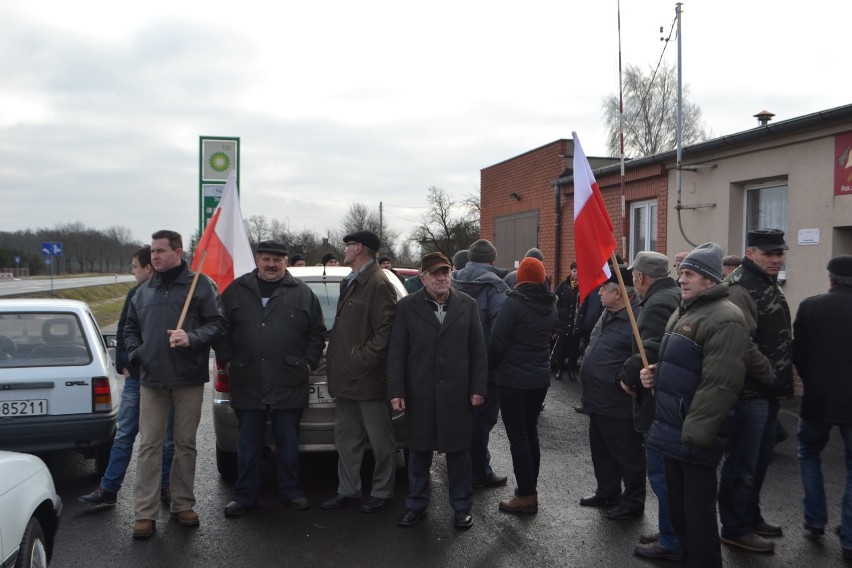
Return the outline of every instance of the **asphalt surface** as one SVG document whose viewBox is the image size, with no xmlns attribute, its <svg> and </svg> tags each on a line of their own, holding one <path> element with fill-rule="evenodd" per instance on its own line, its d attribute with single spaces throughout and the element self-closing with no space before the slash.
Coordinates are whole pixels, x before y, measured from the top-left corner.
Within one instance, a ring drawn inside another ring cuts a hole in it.
<svg viewBox="0 0 852 568">
<path fill-rule="evenodd" d="M 466 567 L 623 566 L 628 567 L 671 566 L 675 563 L 645 561 L 631 554 L 640 534 L 656 531 L 656 501 L 649 488 L 645 517 L 634 521 L 610 521 L 597 509 L 579 507 L 578 500 L 596 489 L 588 449 L 588 418 L 572 409 L 579 401 L 579 384 L 554 380 L 540 422 L 542 454 L 538 515 L 514 516 L 497 511 L 497 504 L 512 494 L 511 460 L 503 426 L 499 423 L 492 437 L 492 462 L 496 472 L 510 475 L 509 487 L 477 490 L 473 528 L 465 532 L 452 528 L 443 458 L 436 458 L 432 474 L 433 498 L 427 518 L 414 528 L 400 529 L 394 523 L 402 512 L 407 485 L 403 469 L 398 476 L 397 498 L 389 509 L 367 515 L 352 507 L 332 511 L 320 510 L 319 503 L 336 493 L 336 455 L 306 455 L 303 460 L 303 482 L 312 507 L 307 512 L 292 511 L 277 500 L 272 464 L 267 459 L 262 504 L 240 518 L 224 518 L 222 510 L 231 497 L 233 486 L 220 478 L 216 470 L 209 387 L 198 437 L 197 508 L 202 523 L 198 529 L 184 528 L 169 519 L 168 509 L 162 507 L 156 535 L 145 542 L 131 539 L 135 458 L 115 507 L 96 509 L 78 502 L 76 498 L 94 489 L 98 482 L 92 464 L 71 451 L 43 456 L 51 469 L 65 508 L 52 567 L 272 566 L 421 567 L 450 566 Z M 820 543 L 805 537 L 802 525 L 801 487 L 794 441 L 792 437 L 779 444 L 763 492 L 764 518 L 784 527 L 784 537 L 776 539 L 775 555 L 758 555 L 722 546 L 725 567 L 844 566 L 838 537 L 830 529 Z M 829 529 L 838 523 L 845 473 L 842 444 L 835 432 L 823 456 L 829 508 Z M 795 431 L 797 401 L 791 400 L 782 407 L 781 421 L 791 433 Z"/>
</svg>

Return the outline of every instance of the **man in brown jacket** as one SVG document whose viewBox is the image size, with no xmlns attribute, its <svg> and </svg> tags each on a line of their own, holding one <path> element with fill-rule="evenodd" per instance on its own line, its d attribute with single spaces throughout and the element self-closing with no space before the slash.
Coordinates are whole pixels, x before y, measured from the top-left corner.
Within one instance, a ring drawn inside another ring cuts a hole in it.
<svg viewBox="0 0 852 568">
<path fill-rule="evenodd" d="M 369 231 L 359 231 L 344 237 L 345 251 L 344 263 L 353 270 L 342 283 L 335 321 L 327 351 L 327 371 L 330 392 L 336 399 L 334 434 L 339 457 L 338 464 L 339 487 L 337 495 L 321 504 L 323 509 L 336 509 L 355 502 L 361 497 L 361 466 L 366 440 L 371 445 L 375 461 L 370 497 L 361 505 L 361 511 L 367 513 L 385 509 L 390 503 L 394 494 L 395 468 L 394 456 L 395 442 L 387 391 L 386 356 L 395 311 L 396 291 L 375 260 L 381 242 L 377 235 Z"/>
</svg>

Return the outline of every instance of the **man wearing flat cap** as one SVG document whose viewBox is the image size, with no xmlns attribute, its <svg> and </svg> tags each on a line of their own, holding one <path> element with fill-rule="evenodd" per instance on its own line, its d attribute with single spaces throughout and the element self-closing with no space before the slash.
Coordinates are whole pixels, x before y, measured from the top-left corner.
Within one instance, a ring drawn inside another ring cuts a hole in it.
<svg viewBox="0 0 852 568">
<path fill-rule="evenodd" d="M 395 477 L 395 441 L 387 392 L 387 351 L 396 305 L 396 290 L 376 261 L 380 240 L 375 233 L 363 230 L 344 236 L 344 263 L 353 270 L 342 282 L 335 319 L 327 351 L 327 370 L 330 392 L 336 399 L 334 435 L 338 456 L 338 490 L 336 496 L 321 503 L 323 509 L 335 509 L 357 502 L 361 496 L 361 468 L 366 442 L 372 447 L 375 464 L 370 495 L 362 504 L 361 512 L 369 513 L 386 508 L 393 498 Z"/>
<path fill-rule="evenodd" d="M 770 553 L 774 551 L 774 543 L 766 538 L 782 536 L 782 528 L 766 521 L 760 511 L 760 493 L 767 469 L 772 460 L 776 438 L 777 417 L 780 406 L 779 397 L 792 397 L 792 331 L 789 307 L 777 281 L 788 247 L 784 240 L 784 232 L 777 229 L 759 229 L 748 232 L 746 255 L 741 266 L 724 279 L 730 290 L 729 300 L 740 308 L 745 318 L 750 336 L 750 342 L 747 356 L 745 381 L 735 409 L 734 428 L 721 471 L 718 499 L 722 542 L 753 552 Z"/>
<path fill-rule="evenodd" d="M 451 263 L 441 252 L 432 252 L 421 259 L 420 275 L 424 288 L 402 299 L 398 304 L 391 337 L 388 360 L 388 395 L 395 410 L 405 410 L 409 452 L 408 466 L 409 490 L 404 512 L 397 522 L 400 527 L 411 527 L 425 517 L 430 498 L 429 481 L 433 452 L 445 453 L 446 457 L 450 503 L 454 513 L 452 522 L 456 528 L 465 529 L 472 525 L 471 509 L 473 498 L 470 449 L 474 407 L 484 403 L 487 385 L 487 353 L 475 300 L 463 292 L 451 289 Z"/>
<path fill-rule="evenodd" d="M 822 537 L 827 521 L 827 513 L 820 454 L 827 444 L 831 428 L 836 424 L 845 445 L 847 457 L 852 454 L 852 400 L 852 351 L 849 347 L 849 331 L 852 327 L 852 255 L 843 255 L 832 258 L 828 264 L 829 289 L 826 293 L 806 299 L 799 305 L 794 324 L 793 359 L 802 381 L 803 390 L 798 431 L 798 451 L 804 494 L 804 527 L 811 537 Z M 852 465 L 847 458 L 847 475 L 846 494 L 842 501 L 841 541 L 844 559 L 852 561 L 852 501 L 848 492 L 852 484 Z"/>
<path fill-rule="evenodd" d="M 263 241 L 258 245 L 255 257 L 256 269 L 236 279 L 221 296 L 228 325 L 227 335 L 216 347 L 217 360 L 229 370 L 231 402 L 239 420 L 238 473 L 234 496 L 224 509 L 225 516 L 238 516 L 257 503 L 260 494 L 263 452 L 267 421 L 271 419 L 275 445 L 275 460 L 279 498 L 293 509 L 304 510 L 309 506 L 300 482 L 299 435 L 301 415 L 308 404 L 309 368 L 316 368 L 325 346 L 325 326 L 320 302 L 307 284 L 293 277 L 287 270 L 287 249 L 283 244 L 273 241 Z"/>
<path fill-rule="evenodd" d="M 632 329 L 626 307 L 629 301 L 635 314 L 638 310 L 638 301 L 630 273 L 625 265 L 614 266 L 611 278 L 600 287 L 599 294 L 604 311 L 594 328 L 580 370 L 583 409 L 590 416 L 589 433 L 589 445 L 597 486 L 594 493 L 580 500 L 580 506 L 608 508 L 604 516 L 612 520 L 625 520 L 639 518 L 644 514 L 646 478 L 646 465 L 642 435 L 634 429 L 632 418 L 632 397 L 621 388 L 617 378 L 631 352 L 633 341 Z M 626 297 L 618 283 L 615 270 L 620 271 L 625 285 Z"/>
</svg>

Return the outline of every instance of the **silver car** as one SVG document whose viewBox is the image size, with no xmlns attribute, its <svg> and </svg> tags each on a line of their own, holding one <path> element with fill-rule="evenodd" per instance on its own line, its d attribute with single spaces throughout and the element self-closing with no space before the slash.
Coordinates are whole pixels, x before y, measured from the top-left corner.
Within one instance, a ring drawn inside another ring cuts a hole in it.
<svg viewBox="0 0 852 568">
<path fill-rule="evenodd" d="M 300 451 L 309 452 L 336 451 L 333 433 L 335 401 L 329 393 L 325 368 L 325 356 L 323 355 L 317 369 L 311 372 L 309 379 L 309 407 L 303 412 L 300 428 Z M 213 387 L 212 407 L 216 446 L 217 468 L 222 477 L 236 478 L 237 466 L 238 419 L 230 404 L 229 384 L 230 380 L 226 371 L 217 367 Z M 329 335 L 334 323 L 341 282 L 351 271 L 348 267 L 307 266 L 286 268 L 292 275 L 309 285 L 319 299 L 323 313 Z M 404 413 L 394 413 L 392 418 L 398 446 L 405 447 Z M 399 299 L 407 294 L 399 278 L 388 270 L 384 270 L 385 275 L 393 285 Z M 265 443 L 270 449 L 274 447 L 274 440 L 268 428 Z"/>
<path fill-rule="evenodd" d="M 108 352 L 105 340 L 87 304 L 79 301 L 55 299 L 0 299 L 0 450 L 34 453 L 56 450 L 74 449 L 96 460 L 97 471 L 102 472 L 108 463 L 120 399 L 116 374 Z"/>
</svg>

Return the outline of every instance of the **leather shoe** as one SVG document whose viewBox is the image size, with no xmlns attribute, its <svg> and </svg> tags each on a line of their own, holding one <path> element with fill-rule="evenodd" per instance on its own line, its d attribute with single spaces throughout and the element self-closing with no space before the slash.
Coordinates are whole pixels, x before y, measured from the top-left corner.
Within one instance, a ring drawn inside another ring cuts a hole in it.
<svg viewBox="0 0 852 568">
<path fill-rule="evenodd" d="M 651 542 L 649 543 L 636 545 L 634 548 L 634 553 L 638 556 L 645 558 L 663 560 L 668 560 L 677 562 L 681 562 L 681 554 L 665 548 L 658 543 L 660 542 Z"/>
<path fill-rule="evenodd" d="M 640 544 L 647 544 L 659 541 L 660 535 L 659 531 L 658 533 L 644 534 L 640 535 L 639 540 Z"/>
<path fill-rule="evenodd" d="M 852 560 L 852 548 L 843 548 L 842 551 L 842 556 L 844 560 Z"/>
<path fill-rule="evenodd" d="M 636 519 L 644 515 L 644 509 L 633 510 L 622 506 L 616 506 L 603 513 L 609 520 L 625 520 Z"/>
<path fill-rule="evenodd" d="M 781 526 L 772 524 L 765 521 L 762 521 L 753 526 L 753 531 L 758 535 L 764 537 L 778 537 L 783 536 L 783 530 Z"/>
<path fill-rule="evenodd" d="M 306 510 L 310 508 L 308 499 L 304 496 L 300 496 L 295 498 L 287 500 L 284 500 L 284 503 L 288 505 L 291 509 L 299 511 Z"/>
<path fill-rule="evenodd" d="M 616 505 L 618 502 L 618 497 L 606 498 L 601 497 L 594 493 L 593 495 L 587 496 L 580 499 L 579 504 L 585 507 L 608 507 Z"/>
<path fill-rule="evenodd" d="M 507 476 L 498 476 L 492 473 L 487 478 L 472 478 L 472 486 L 475 488 L 491 488 L 505 486 L 507 482 Z"/>
<path fill-rule="evenodd" d="M 401 527 L 412 527 L 418 523 L 427 516 L 427 511 L 418 511 L 411 509 L 406 509 L 397 521 L 397 525 Z"/>
<path fill-rule="evenodd" d="M 392 499 L 387 499 L 371 496 L 364 503 L 361 507 L 361 512 L 366 513 L 370 513 L 379 511 L 384 509 L 388 507 L 391 503 Z"/>
<path fill-rule="evenodd" d="M 721 537 L 721 542 L 733 546 L 752 552 L 770 554 L 774 552 L 774 543 L 752 532 L 735 538 Z"/>
<path fill-rule="evenodd" d="M 320 506 L 323 509 L 337 509 L 345 506 L 351 504 L 357 503 L 359 499 L 353 497 L 349 497 L 338 493 L 333 497 L 323 502 Z"/>
<path fill-rule="evenodd" d="M 471 528 L 473 524 L 473 520 L 469 510 L 459 510 L 454 512 L 454 516 L 453 523 L 454 527 L 461 529 L 467 529 Z"/>
<path fill-rule="evenodd" d="M 572 408 L 574 408 L 575 412 L 583 414 L 584 412 L 585 414 L 585 410 L 583 405 L 576 405 Z"/>
<path fill-rule="evenodd" d="M 150 538 L 156 532 L 156 523 L 154 520 L 144 519 L 134 521 L 133 532 L 133 538 L 137 539 Z"/>
<path fill-rule="evenodd" d="M 239 516 L 243 514 L 248 510 L 247 506 L 235 500 L 233 500 L 226 505 L 224 509 L 224 515 L 228 517 L 232 517 Z"/>
<path fill-rule="evenodd" d="M 172 517 L 176 519 L 178 523 L 182 526 L 189 527 L 195 527 L 199 526 L 200 522 L 198 514 L 194 510 L 190 509 L 191 510 L 186 510 L 172 513 Z"/>
<path fill-rule="evenodd" d="M 819 537 L 823 536 L 825 531 L 823 527 L 819 527 L 808 524 L 806 521 L 803 526 L 806 532 L 806 536 L 815 537 Z"/>
<path fill-rule="evenodd" d="M 509 500 L 500 501 L 498 508 L 502 511 L 512 513 L 519 513 L 534 514 L 538 512 L 537 499 L 537 495 L 523 496 L 516 496 Z"/>
</svg>

